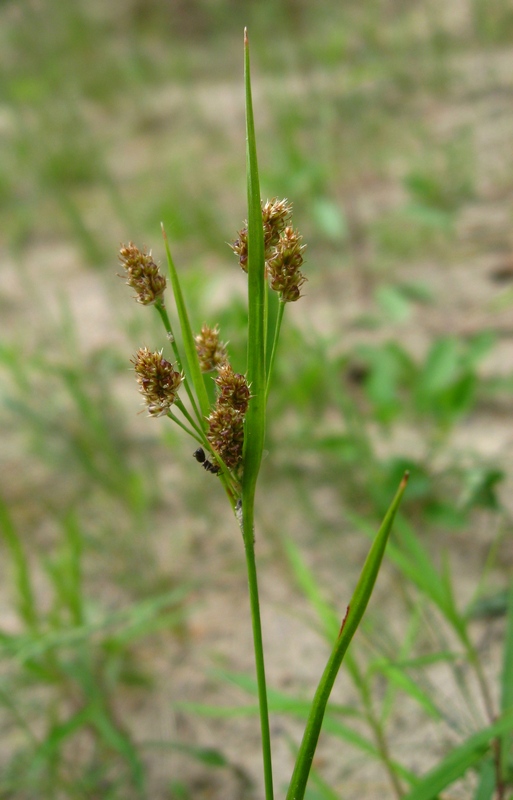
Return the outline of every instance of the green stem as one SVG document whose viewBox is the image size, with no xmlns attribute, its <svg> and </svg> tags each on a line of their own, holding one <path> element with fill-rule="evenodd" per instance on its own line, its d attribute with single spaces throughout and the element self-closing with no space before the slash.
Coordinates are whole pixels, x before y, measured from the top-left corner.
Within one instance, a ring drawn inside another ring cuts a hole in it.
<svg viewBox="0 0 513 800">
<path fill-rule="evenodd" d="M 285 303 L 280 298 L 277 317 L 271 354 L 267 375 L 266 394 L 266 403 L 268 397 L 270 386 L 272 373 L 276 355 L 278 342 L 285 308 Z"/>
<path fill-rule="evenodd" d="M 176 342 L 169 317 L 163 301 L 155 302 L 155 307 L 160 316 L 165 328 L 169 340 L 179 369 L 185 376 L 183 382 L 190 401 L 197 419 L 200 420 L 202 419 L 193 393 L 186 375 L 183 368 L 183 364 Z"/>
<path fill-rule="evenodd" d="M 200 438 L 199 441 L 204 441 L 204 434 L 202 429 L 196 423 L 187 410 L 180 398 L 176 396 L 175 403 L 176 407 L 179 409 L 196 433 Z"/>
<path fill-rule="evenodd" d="M 266 391 L 265 354 L 267 332 L 266 325 L 266 312 L 265 258 L 261 203 L 251 91 L 249 45 L 246 29 L 244 35 L 244 73 L 245 79 L 247 192 L 248 202 L 248 341 L 247 378 L 252 392 L 245 420 L 244 435 L 242 488 L 242 517 L 240 521 L 245 547 L 259 702 L 265 790 L 266 800 L 273 800 L 273 789 L 270 732 L 258 590 L 254 545 L 254 505 L 256 485 L 262 458 L 265 433 L 265 395 Z"/>
<path fill-rule="evenodd" d="M 167 416 L 188 434 L 201 444 L 203 444 L 203 440 L 198 436 L 197 436 L 195 432 L 189 428 L 172 412 L 168 410 Z"/>
<path fill-rule="evenodd" d="M 265 790 L 265 800 L 273 800 L 273 784 L 270 731 L 263 644 L 261 622 L 254 540 L 254 495 L 247 498 L 243 492 L 242 520 L 241 525 L 245 548 L 253 639 L 258 692 Z"/>
<path fill-rule="evenodd" d="M 354 658 L 349 653 L 345 655 L 348 668 L 362 699 L 368 723 L 373 733 L 378 750 L 389 777 L 396 796 L 399 800 L 403 794 L 402 788 L 392 762 L 389 751 L 388 744 L 381 721 L 374 712 L 369 686 L 366 678 L 362 676 Z"/>
</svg>

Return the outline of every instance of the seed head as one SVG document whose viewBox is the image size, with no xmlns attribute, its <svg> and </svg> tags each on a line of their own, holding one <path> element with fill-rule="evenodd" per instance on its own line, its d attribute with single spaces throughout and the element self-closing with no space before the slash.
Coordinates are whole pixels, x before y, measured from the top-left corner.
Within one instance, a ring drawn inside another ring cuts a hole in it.
<svg viewBox="0 0 513 800">
<path fill-rule="evenodd" d="M 301 244 L 302 236 L 290 226 L 287 226 L 281 235 L 274 251 L 274 255 L 266 262 L 266 269 L 270 287 L 280 293 L 282 302 L 291 302 L 296 301 L 301 297 L 300 290 L 306 279 L 301 272 L 300 268 L 303 263 L 303 253 L 307 246 Z"/>
<path fill-rule="evenodd" d="M 247 261 L 248 259 L 247 222 L 245 222 L 245 226 L 239 233 L 239 238 L 233 242 L 230 246 L 233 251 L 239 258 L 239 264 L 242 270 L 247 273 L 248 267 Z"/>
<path fill-rule="evenodd" d="M 152 258 L 151 250 L 149 253 L 142 252 L 130 241 L 129 244 L 121 247 L 119 254 L 119 259 L 126 272 L 127 284 L 136 291 L 135 300 L 144 305 L 153 304 L 162 297 L 166 287 L 166 279 L 160 272 L 159 268 Z"/>
<path fill-rule="evenodd" d="M 274 198 L 270 201 L 268 200 L 262 204 L 262 213 L 264 232 L 265 259 L 267 260 L 273 255 L 273 249 L 279 242 L 280 236 L 291 218 L 292 206 L 286 199 L 280 200 Z"/>
<path fill-rule="evenodd" d="M 279 240 L 280 236 L 291 217 L 292 205 L 286 199 L 280 200 L 274 198 L 261 203 L 264 238 L 265 260 L 269 259 L 273 255 L 273 251 Z M 247 246 L 247 222 L 245 222 L 243 228 L 239 233 L 239 237 L 231 246 L 232 250 L 239 258 L 239 264 L 244 271 L 247 272 L 247 259 L 248 255 Z"/>
<path fill-rule="evenodd" d="M 218 388 L 217 406 L 230 407 L 244 415 L 246 413 L 250 396 L 250 391 L 245 376 L 234 372 L 230 364 L 226 363 L 218 369 L 218 375 L 215 381 Z"/>
<path fill-rule="evenodd" d="M 140 348 L 131 362 L 134 366 L 139 390 L 143 396 L 150 416 L 158 417 L 167 414 L 174 401 L 183 377 L 179 372 L 175 371 L 172 364 L 162 357 L 162 351 L 151 352 L 146 348 Z"/>
<path fill-rule="evenodd" d="M 232 407 L 217 404 L 208 418 L 209 429 L 207 433 L 207 437 L 214 450 L 221 458 L 229 469 L 234 468 L 241 462 L 242 457 L 244 433 L 243 424 L 244 419 L 243 414 Z"/>
<path fill-rule="evenodd" d="M 199 359 L 202 372 L 209 372 L 222 367 L 227 361 L 227 356 L 226 345 L 219 340 L 219 327 L 211 328 L 205 324 L 203 324 L 201 331 L 195 338 L 195 344 Z"/>
</svg>

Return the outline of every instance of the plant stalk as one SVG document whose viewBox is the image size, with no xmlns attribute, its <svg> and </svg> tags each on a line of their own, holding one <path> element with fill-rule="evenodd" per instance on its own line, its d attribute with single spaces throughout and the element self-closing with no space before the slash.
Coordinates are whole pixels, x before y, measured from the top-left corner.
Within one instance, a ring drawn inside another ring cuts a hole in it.
<svg viewBox="0 0 513 800">
<path fill-rule="evenodd" d="M 247 499 L 243 491 L 243 506 L 241 527 L 244 541 L 250 604 L 258 694 L 265 790 L 265 800 L 273 800 L 273 784 L 270 729 L 262 633 L 254 540 L 254 494 Z"/>
</svg>

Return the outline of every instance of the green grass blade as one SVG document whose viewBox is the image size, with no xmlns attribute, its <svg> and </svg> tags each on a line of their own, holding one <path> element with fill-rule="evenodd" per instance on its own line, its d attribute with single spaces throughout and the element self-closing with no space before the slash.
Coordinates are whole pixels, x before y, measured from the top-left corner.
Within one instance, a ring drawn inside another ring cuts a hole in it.
<svg viewBox="0 0 513 800">
<path fill-rule="evenodd" d="M 440 792 L 463 776 L 468 769 L 476 766 L 490 750 L 493 739 L 513 730 L 513 713 L 508 713 L 493 724 L 468 738 L 465 742 L 452 750 L 446 758 L 430 771 L 417 783 L 413 789 L 404 796 L 402 800 L 434 800 Z"/>
<path fill-rule="evenodd" d="M 18 611 L 21 618 L 30 629 L 36 630 L 38 626 L 37 608 L 33 591 L 28 561 L 25 555 L 19 535 L 4 501 L 0 497 L 0 534 L 4 537 L 10 552 L 14 568 Z"/>
<path fill-rule="evenodd" d="M 328 700 L 343 658 L 363 616 L 372 592 L 379 570 L 395 516 L 405 490 L 408 476 L 405 475 L 394 498 L 368 554 L 343 622 L 336 642 L 316 692 L 311 709 L 287 794 L 287 800 L 302 800 L 304 795 Z"/>
<path fill-rule="evenodd" d="M 251 396 L 245 422 L 243 488 L 247 503 L 254 494 L 263 451 L 265 431 L 265 401 L 266 387 L 265 364 L 266 335 L 265 324 L 265 274 L 264 243 L 261 204 L 251 88 L 248 35 L 245 35 L 245 72 L 246 128 L 247 146 L 246 151 L 247 175 L 248 223 L 248 325 L 247 378 L 251 392 Z"/>
<path fill-rule="evenodd" d="M 299 586 L 305 595 L 321 622 L 323 630 L 322 633 L 330 644 L 337 635 L 340 627 L 340 621 L 338 616 L 333 608 L 323 597 L 318 583 L 313 574 L 306 564 L 297 546 L 291 539 L 287 539 L 284 543 L 288 559 L 294 572 L 294 576 Z"/>
<path fill-rule="evenodd" d="M 257 575 L 254 544 L 254 506 L 256 485 L 262 457 L 265 432 L 265 346 L 266 342 L 265 307 L 264 242 L 251 89 L 249 45 L 246 29 L 244 35 L 244 63 L 247 151 L 248 239 L 248 325 L 247 378 L 251 393 L 244 428 L 242 493 L 242 518 L 241 523 L 245 549 L 259 701 L 265 793 L 266 800 L 273 800 L 273 785 L 270 731 Z"/>
<path fill-rule="evenodd" d="M 415 532 L 410 528 L 404 520 L 398 518 L 396 526 L 396 541 L 390 544 L 388 555 L 390 559 L 400 570 L 405 577 L 410 581 L 427 597 L 436 605 L 447 621 L 453 628 L 460 639 L 467 643 L 466 628 L 465 622 L 455 605 L 453 594 L 447 579 L 447 575 L 443 576 L 435 567 L 428 551 L 424 548 Z M 355 515 L 350 515 L 350 519 L 362 529 L 370 533 L 369 527 L 365 521 Z"/>
<path fill-rule="evenodd" d="M 122 730 L 113 722 L 108 713 L 102 706 L 97 705 L 92 708 L 90 723 L 107 746 L 117 752 L 125 761 L 129 767 L 135 787 L 138 791 L 139 795 L 143 796 L 145 787 L 145 770 L 136 747 L 132 741 L 129 735 Z"/>
<path fill-rule="evenodd" d="M 495 766 L 493 758 L 490 758 L 483 762 L 479 776 L 479 781 L 474 795 L 472 800 L 493 800 L 494 794 L 495 794 L 496 782 L 495 778 L 496 776 Z"/>
<path fill-rule="evenodd" d="M 422 689 L 416 681 L 407 675 L 400 665 L 387 662 L 379 662 L 373 665 L 373 671 L 377 671 L 381 673 L 395 689 L 403 692 L 419 704 L 426 713 L 434 719 L 441 720 L 442 716 L 441 712 L 427 692 Z"/>
<path fill-rule="evenodd" d="M 507 614 L 501 682 L 501 709 L 502 713 L 513 712 L 513 580 L 509 588 L 508 597 Z M 500 759 L 502 778 L 506 777 L 506 770 L 512 747 L 512 741 L 511 732 L 501 735 L 500 742 Z"/>
<path fill-rule="evenodd" d="M 188 370 L 196 395 L 204 421 L 210 412 L 210 405 L 205 384 L 201 370 L 192 330 L 177 271 L 172 258 L 166 233 L 163 226 L 162 227 L 169 272 L 178 315 Z"/>
</svg>

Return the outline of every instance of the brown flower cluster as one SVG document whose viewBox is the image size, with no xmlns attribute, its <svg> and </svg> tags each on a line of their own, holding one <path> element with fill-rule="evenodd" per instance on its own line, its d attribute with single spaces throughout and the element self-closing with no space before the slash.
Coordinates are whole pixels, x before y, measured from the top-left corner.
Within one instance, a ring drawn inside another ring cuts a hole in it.
<svg viewBox="0 0 513 800">
<path fill-rule="evenodd" d="M 202 325 L 201 332 L 195 338 L 195 344 L 199 359 L 201 370 L 203 372 L 210 372 L 223 366 L 227 361 L 227 355 L 226 346 L 219 338 L 219 327 L 211 328 L 205 324 Z"/>
<path fill-rule="evenodd" d="M 217 397 L 216 404 L 208 419 L 209 428 L 207 433 L 207 437 L 213 449 L 230 469 L 238 466 L 242 459 L 244 432 L 244 418 L 249 402 L 250 394 L 246 379 L 243 375 L 234 372 L 229 364 L 225 363 L 218 370 L 218 375 L 215 381 L 217 388 Z"/>
<path fill-rule="evenodd" d="M 119 254 L 119 260 L 126 273 L 128 285 L 136 291 L 135 300 L 144 305 L 154 304 L 157 300 L 161 300 L 166 287 L 166 279 L 160 272 L 159 268 L 152 258 L 151 250 L 148 254 L 141 251 L 131 242 L 121 247 Z"/>
<path fill-rule="evenodd" d="M 270 287 L 280 293 L 282 302 L 295 302 L 301 297 L 301 287 L 306 280 L 300 269 L 303 263 L 303 252 L 307 246 L 301 244 L 302 236 L 291 227 L 287 226 L 281 235 L 278 244 L 274 249 L 274 254 L 266 263 L 266 269 Z"/>
<path fill-rule="evenodd" d="M 150 416 L 159 417 L 167 414 L 175 400 L 180 385 L 184 376 L 174 370 L 173 365 L 162 356 L 162 350 L 157 352 L 151 352 L 146 348 L 140 348 L 131 362 L 134 366 L 139 390 L 143 396 Z"/>
<path fill-rule="evenodd" d="M 280 201 L 275 198 L 262 203 L 262 218 L 264 234 L 265 265 L 266 273 L 271 288 L 280 293 L 280 297 L 283 302 L 292 302 L 298 300 L 301 295 L 301 287 L 306 280 L 300 270 L 303 263 L 303 252 L 307 246 L 301 244 L 302 236 L 288 224 L 291 220 L 292 206 L 286 199 Z M 233 251 L 238 257 L 241 268 L 247 272 L 248 251 L 247 246 L 247 222 L 244 227 L 239 233 L 239 237 L 231 246 Z"/>
</svg>

